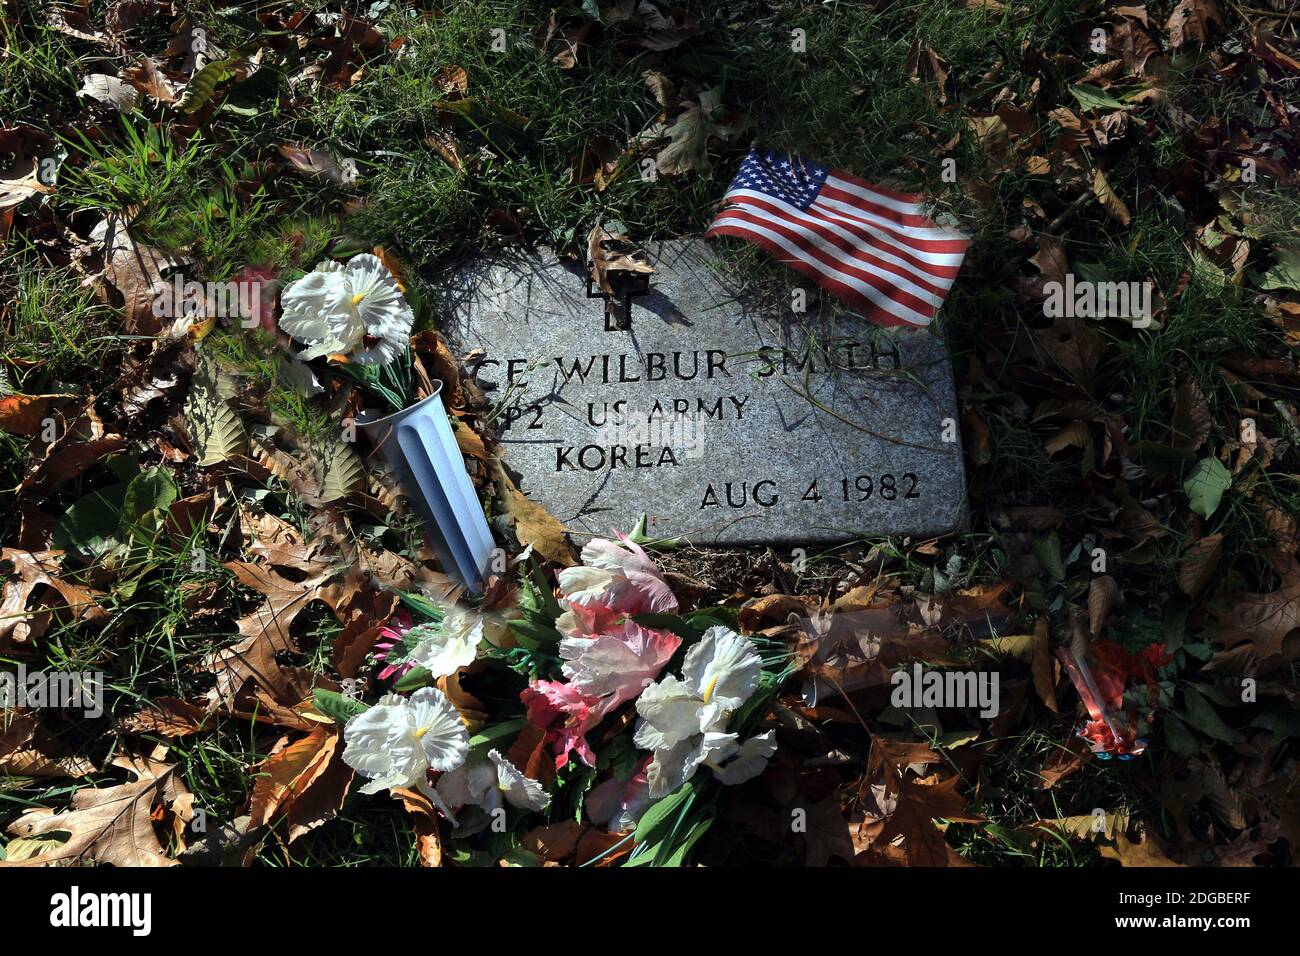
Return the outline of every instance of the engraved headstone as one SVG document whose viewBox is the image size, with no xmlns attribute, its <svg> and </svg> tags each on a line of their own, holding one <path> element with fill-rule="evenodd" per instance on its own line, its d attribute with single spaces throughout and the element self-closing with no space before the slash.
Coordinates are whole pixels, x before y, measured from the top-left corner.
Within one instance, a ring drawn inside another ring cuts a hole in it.
<svg viewBox="0 0 1300 956">
<path fill-rule="evenodd" d="M 505 464 L 520 478 L 520 488 L 577 533 L 608 535 L 612 529 L 630 530 L 644 511 L 652 537 L 688 536 L 696 545 L 833 543 L 871 534 L 933 535 L 963 527 L 967 508 L 951 361 L 938 331 L 882 329 L 827 302 L 802 313 L 747 292 L 703 240 L 654 243 L 647 248 L 655 273 L 648 293 L 631 299 L 630 328 L 606 330 L 603 302 L 589 298 L 585 273 L 546 249 L 500 254 L 466 264 L 440 291 L 444 332 L 459 357 L 482 350 L 475 374 L 496 408 Z"/>
</svg>

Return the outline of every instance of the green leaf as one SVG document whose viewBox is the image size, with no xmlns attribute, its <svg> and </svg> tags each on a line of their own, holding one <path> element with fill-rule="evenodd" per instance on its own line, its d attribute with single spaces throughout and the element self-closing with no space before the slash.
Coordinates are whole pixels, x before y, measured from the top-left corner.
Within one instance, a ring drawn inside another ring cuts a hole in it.
<svg viewBox="0 0 1300 956">
<path fill-rule="evenodd" d="M 1275 251 L 1276 263 L 1265 275 L 1260 288 L 1264 290 L 1300 290 L 1300 241 L 1280 242 Z"/>
<path fill-rule="evenodd" d="M 1068 88 L 1077 101 L 1081 111 L 1102 110 L 1108 111 L 1123 110 L 1129 108 L 1125 104 L 1101 88 L 1087 84 L 1074 84 Z"/>
<path fill-rule="evenodd" d="M 54 526 L 50 537 L 53 546 L 75 556 L 86 559 L 95 559 L 107 553 L 118 544 L 116 536 L 121 525 L 122 509 L 128 485 L 124 482 L 93 491 L 73 504 Z"/>
<path fill-rule="evenodd" d="M 470 738 L 469 745 L 471 755 L 485 755 L 487 751 L 496 748 L 504 741 L 517 734 L 522 728 L 524 724 L 524 718 L 517 718 L 486 727 L 477 734 Z"/>
<path fill-rule="evenodd" d="M 426 596 L 418 592 L 411 592 L 397 591 L 398 596 L 403 604 L 423 620 L 436 623 L 441 621 L 444 616 L 443 609 Z"/>
<path fill-rule="evenodd" d="M 1230 472 L 1216 457 L 1206 457 L 1197 462 L 1184 484 L 1184 490 L 1190 499 L 1192 511 L 1207 519 L 1219 508 L 1223 493 L 1233 484 Z"/>
<path fill-rule="evenodd" d="M 394 684 L 394 690 L 401 692 L 407 692 L 431 685 L 436 682 L 430 671 L 424 667 L 416 666 L 409 671 Z"/>
<path fill-rule="evenodd" d="M 231 68 L 236 60 L 228 58 L 210 62 L 194 74 L 186 85 L 182 94 L 176 105 L 181 112 L 191 114 L 203 107 L 211 98 L 217 85 L 235 74 Z"/>
<path fill-rule="evenodd" d="M 693 781 L 686 781 L 675 791 L 652 804 L 639 820 L 634 835 L 634 842 L 639 845 L 652 843 L 665 836 L 677 813 L 694 791 Z"/>
<path fill-rule="evenodd" d="M 364 489 L 366 482 L 366 472 L 363 462 L 352 447 L 340 440 L 329 442 L 323 447 L 316 449 L 316 457 L 321 501 L 326 502 L 336 501 L 355 491 Z"/>
<path fill-rule="evenodd" d="M 313 696 L 314 706 L 317 712 L 332 719 L 336 724 L 345 725 L 350 718 L 359 714 L 368 709 L 368 705 L 361 701 L 327 689 L 315 689 Z"/>
<path fill-rule="evenodd" d="M 1228 742 L 1241 742 L 1246 739 L 1243 735 L 1226 724 L 1210 702 L 1193 686 L 1189 684 L 1184 688 L 1184 709 L 1181 714 L 1192 727 L 1217 740 Z"/>
<path fill-rule="evenodd" d="M 686 857 L 695 844 L 713 824 L 715 817 L 711 814 L 693 824 L 685 838 L 660 862 L 656 860 L 656 866 L 676 868 L 682 866 Z"/>
<path fill-rule="evenodd" d="M 184 408 L 187 429 L 199 455 L 198 465 L 204 467 L 217 464 L 243 452 L 246 446 L 246 435 L 241 421 L 224 399 L 219 396 L 216 389 L 202 386 L 196 381 Z"/>
<path fill-rule="evenodd" d="M 1031 543 L 1031 548 L 1035 556 L 1043 567 L 1056 581 L 1064 581 L 1066 571 L 1063 559 L 1060 540 L 1056 533 L 1052 532 L 1048 536 L 1035 538 Z"/>
<path fill-rule="evenodd" d="M 133 478 L 127 486 L 122 509 L 122 525 L 124 529 L 141 522 L 150 512 L 166 510 L 179 498 L 179 489 L 169 472 L 161 466 L 155 466 L 145 470 Z"/>
</svg>

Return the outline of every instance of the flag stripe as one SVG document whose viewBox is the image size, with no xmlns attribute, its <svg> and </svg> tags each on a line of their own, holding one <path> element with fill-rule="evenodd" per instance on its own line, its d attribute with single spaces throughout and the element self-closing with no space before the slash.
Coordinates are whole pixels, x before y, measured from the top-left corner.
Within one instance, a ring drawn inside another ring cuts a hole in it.
<svg viewBox="0 0 1300 956">
<path fill-rule="evenodd" d="M 780 250 L 779 259 L 787 265 L 803 263 L 827 281 L 833 281 L 861 303 L 873 306 L 903 321 L 920 325 L 928 324 L 933 314 L 933 309 L 919 303 L 917 308 L 902 300 L 904 296 L 894 290 L 882 290 L 870 282 L 853 276 L 817 260 L 806 248 L 768 227 L 775 223 L 757 224 L 724 214 L 706 234 L 730 234 L 762 239 L 771 252 L 773 247 Z M 917 301 L 908 296 L 912 303 Z"/>
<path fill-rule="evenodd" d="M 812 278 L 835 296 L 864 311 L 870 320 L 884 325 L 926 326 L 932 321 L 957 276 L 969 242 L 960 231 L 937 224 L 928 216 L 921 197 L 884 189 L 845 172 L 769 150 L 751 149 L 724 196 L 724 204 L 706 231 L 707 237 L 732 236 L 755 243 L 782 263 Z"/>
<path fill-rule="evenodd" d="M 764 249 L 780 263 L 809 277 L 849 306 L 861 310 L 868 320 L 886 326 L 924 327 L 930 323 L 930 317 L 917 317 L 908 310 L 903 310 L 903 316 L 897 315 L 840 281 L 820 267 L 789 255 L 784 248 L 773 241 L 749 228 L 731 225 L 711 227 L 705 236 L 729 235 L 752 242 Z M 891 304 L 893 310 L 900 308 Z"/>
<path fill-rule="evenodd" d="M 816 222 L 841 234 L 851 233 L 854 241 L 892 254 L 903 259 L 920 272 L 941 276 L 945 268 L 950 266 L 953 276 L 963 257 L 958 250 L 938 252 L 920 250 L 898 243 L 884 231 L 821 208 L 816 203 L 801 212 L 798 208 L 766 194 L 749 190 L 738 190 L 726 195 L 729 201 L 734 201 L 734 205 L 751 205 L 766 203 L 777 207 L 777 215 L 784 216 L 798 213 L 807 221 Z"/>
<path fill-rule="evenodd" d="M 926 229 L 898 225 L 871 212 L 859 202 L 841 199 L 829 189 L 825 189 L 812 206 L 826 210 L 829 214 L 836 214 L 861 224 L 871 225 L 889 234 L 892 240 L 922 251 L 939 252 L 962 252 L 965 246 L 964 241 L 953 237 L 951 233 L 940 228 Z"/>
<path fill-rule="evenodd" d="M 922 287 L 865 256 L 856 256 L 836 246 L 807 228 L 790 221 L 769 219 L 740 208 L 733 207 L 718 217 L 717 222 L 742 221 L 771 228 L 803 247 L 807 254 L 843 274 L 859 278 L 921 313 L 928 313 L 943 302 L 943 293 L 939 290 Z"/>
<path fill-rule="evenodd" d="M 901 225 L 920 227 L 934 226 L 933 222 L 925 215 L 925 210 L 919 204 L 901 202 L 893 198 L 844 180 L 832 175 L 824 185 L 822 195 L 854 202 L 879 215 Z"/>
</svg>

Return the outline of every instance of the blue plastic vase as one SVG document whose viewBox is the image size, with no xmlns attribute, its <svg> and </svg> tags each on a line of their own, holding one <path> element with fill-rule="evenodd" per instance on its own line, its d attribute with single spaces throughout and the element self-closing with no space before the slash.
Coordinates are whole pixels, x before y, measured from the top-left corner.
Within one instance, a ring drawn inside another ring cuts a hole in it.
<svg viewBox="0 0 1300 956">
<path fill-rule="evenodd" d="M 435 382 L 435 393 L 404 410 L 373 421 L 358 423 L 392 468 L 404 493 L 423 519 L 429 531 L 434 549 L 445 570 L 460 580 L 472 594 L 482 592 L 495 547 L 483 510 L 469 477 L 440 396 L 443 383 Z"/>
</svg>

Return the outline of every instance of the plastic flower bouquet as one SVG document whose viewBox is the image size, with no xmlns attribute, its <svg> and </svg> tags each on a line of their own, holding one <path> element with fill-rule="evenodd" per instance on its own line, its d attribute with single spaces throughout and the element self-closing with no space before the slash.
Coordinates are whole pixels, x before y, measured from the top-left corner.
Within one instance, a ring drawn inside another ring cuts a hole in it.
<svg viewBox="0 0 1300 956">
<path fill-rule="evenodd" d="M 283 290 L 280 328 L 305 347 L 296 357 L 302 361 L 327 359 L 331 371 L 349 380 L 385 407 L 358 415 L 358 424 L 380 451 L 430 531 L 433 545 L 444 567 L 473 591 L 481 590 L 494 546 L 482 509 L 468 477 L 440 395 L 443 383 L 431 380 L 426 397 L 416 400 L 410 338 L 415 315 L 405 298 L 403 285 L 378 256 L 360 253 L 345 263 L 325 261 Z"/>
<path fill-rule="evenodd" d="M 583 864 L 676 865 L 712 824 L 717 788 L 742 783 L 761 773 L 776 750 L 775 731 L 759 726 L 769 703 L 791 664 L 785 645 L 742 636 L 715 611 L 682 615 L 666 581 L 642 548 L 625 538 L 592 541 L 583 548 L 581 565 L 558 572 L 558 600 L 535 565 L 522 576 L 511 608 L 436 603 L 420 595 L 403 594 L 403 608 L 381 631 L 373 653 L 374 691 L 369 702 L 318 691 L 318 707 L 345 724 L 343 760 L 363 779 L 361 794 L 391 793 L 438 821 L 454 859 L 467 863 L 538 862 L 528 836 L 564 825 L 580 829 L 584 848 L 576 861 Z"/>
</svg>

